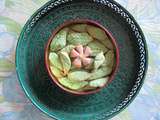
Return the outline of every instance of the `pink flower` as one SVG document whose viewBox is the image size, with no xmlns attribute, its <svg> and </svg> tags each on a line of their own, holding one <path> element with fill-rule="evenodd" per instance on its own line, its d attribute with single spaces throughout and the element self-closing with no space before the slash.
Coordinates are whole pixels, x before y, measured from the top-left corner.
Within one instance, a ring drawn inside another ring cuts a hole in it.
<svg viewBox="0 0 160 120">
<path fill-rule="evenodd" d="M 86 47 L 81 46 L 83 45 L 78 45 L 71 51 L 70 56 L 72 59 L 73 57 L 73 62 L 72 63 L 76 68 L 80 68 L 84 66 L 84 67 L 89 65 L 90 63 L 91 65 L 92 59 L 90 57 L 92 52 L 90 48 L 88 46 Z"/>
</svg>

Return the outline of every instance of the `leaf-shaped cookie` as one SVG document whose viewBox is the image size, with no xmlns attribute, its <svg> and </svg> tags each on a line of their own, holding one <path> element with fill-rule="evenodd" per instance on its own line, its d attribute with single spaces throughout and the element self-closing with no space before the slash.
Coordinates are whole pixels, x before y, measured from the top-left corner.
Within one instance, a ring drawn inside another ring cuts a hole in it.
<svg viewBox="0 0 160 120">
<path fill-rule="evenodd" d="M 54 38 L 53 38 L 51 43 L 50 46 L 50 50 L 53 51 L 57 51 L 63 48 L 66 44 L 66 40 L 68 32 L 68 28 L 65 28 L 63 29 L 56 34 Z"/>
<path fill-rule="evenodd" d="M 84 24 L 75 24 L 77 25 L 73 25 L 72 24 L 71 29 L 78 32 L 86 32 L 86 26 L 88 25 Z"/>
<path fill-rule="evenodd" d="M 97 27 L 89 25 L 86 26 L 88 27 L 86 27 L 89 34 L 94 38 L 100 40 L 104 40 L 105 39 L 107 35 L 106 35 L 105 31 Z"/>
<path fill-rule="evenodd" d="M 89 86 L 94 87 L 103 87 L 107 82 L 109 78 L 107 76 L 106 78 L 102 78 L 94 80 L 89 82 Z"/>
<path fill-rule="evenodd" d="M 58 68 L 58 69 L 62 70 L 62 64 L 61 64 L 59 56 L 54 52 L 51 52 L 49 55 L 49 57 L 50 65 L 54 65 L 53 66 Z"/>
<path fill-rule="evenodd" d="M 68 54 L 72 51 L 71 50 L 75 48 L 75 46 L 73 45 L 68 45 L 62 49 L 61 52 L 67 52 Z"/>
<path fill-rule="evenodd" d="M 105 59 L 103 52 L 101 52 L 97 54 L 94 61 L 94 69 L 97 69 L 104 63 Z"/>
<path fill-rule="evenodd" d="M 88 80 L 92 80 L 104 77 L 108 75 L 112 72 L 112 68 L 107 66 L 103 66 L 105 67 L 100 67 L 100 68 L 92 72 L 90 78 L 89 76 Z"/>
<path fill-rule="evenodd" d="M 65 52 L 60 52 L 59 54 L 61 65 L 62 63 L 63 73 L 66 74 L 67 74 L 71 67 L 71 61 L 69 55 Z"/>
<path fill-rule="evenodd" d="M 107 35 L 107 38 L 103 39 L 105 40 L 100 40 L 96 39 L 100 42 L 106 47 L 111 50 L 113 49 L 113 45 L 111 41 L 108 37 Z"/>
<path fill-rule="evenodd" d="M 68 74 L 68 78 L 71 80 L 78 81 L 83 81 L 87 80 L 90 76 L 90 73 L 89 73 L 85 71 L 79 70 L 80 71 L 75 71 L 71 72 Z"/>
<path fill-rule="evenodd" d="M 64 77 L 63 76 L 63 74 L 61 70 L 53 66 L 50 66 L 51 71 L 55 77 L 60 78 Z"/>
<path fill-rule="evenodd" d="M 112 67 L 114 63 L 114 52 L 111 50 L 109 50 L 105 55 L 105 63 L 104 61 L 103 66 L 108 66 Z"/>
<path fill-rule="evenodd" d="M 88 85 L 90 84 L 87 85 L 84 87 L 78 90 L 79 91 L 88 91 L 96 89 L 96 87 L 92 87 Z"/>
<path fill-rule="evenodd" d="M 76 82 L 78 81 L 72 81 L 69 79 L 65 77 L 60 79 L 59 80 L 60 84 L 64 86 L 65 87 L 69 88 L 73 90 L 77 90 L 81 88 L 82 88 L 88 84 L 88 82 L 86 81 Z"/>
<path fill-rule="evenodd" d="M 90 47 L 92 51 L 92 55 L 94 56 L 99 53 L 103 51 L 104 53 L 108 51 L 108 48 L 107 48 L 97 40 L 95 40 L 91 42 L 88 44 L 88 47 Z"/>
<path fill-rule="evenodd" d="M 80 33 L 72 32 L 68 34 L 67 41 L 69 44 L 78 45 L 78 44 L 85 45 L 92 41 L 94 39 L 92 37 L 87 34 L 89 33 Z"/>
<path fill-rule="evenodd" d="M 108 48 L 112 50 L 113 50 L 113 45 L 111 41 L 108 37 L 107 35 L 107 38 L 105 40 L 101 40 L 102 43 Z"/>
</svg>

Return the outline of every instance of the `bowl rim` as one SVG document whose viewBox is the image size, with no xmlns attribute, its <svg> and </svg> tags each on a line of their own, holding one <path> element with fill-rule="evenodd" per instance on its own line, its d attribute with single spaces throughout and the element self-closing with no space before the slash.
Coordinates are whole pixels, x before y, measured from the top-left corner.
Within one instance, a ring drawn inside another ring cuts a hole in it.
<svg viewBox="0 0 160 120">
<path fill-rule="evenodd" d="M 53 84 L 55 83 L 56 85 L 64 91 L 71 94 L 76 95 L 86 95 L 93 94 L 98 92 L 105 87 L 110 83 L 111 83 L 114 78 L 117 71 L 118 71 L 119 63 L 119 48 L 115 38 L 113 36 L 110 31 L 98 22 L 93 20 L 87 19 L 75 19 L 71 20 L 67 20 L 65 21 L 59 26 L 55 29 L 53 30 L 52 34 L 49 38 L 47 43 L 45 47 L 45 53 L 44 51 L 45 61 L 45 66 L 47 70 L 48 75 L 49 75 L 52 80 L 51 80 Z M 59 83 L 57 79 L 51 71 L 50 68 L 49 61 L 48 56 L 49 58 L 49 48 L 52 41 L 52 40 L 59 31 L 64 28 L 68 26 L 72 25 L 74 24 L 86 24 L 95 26 L 103 30 L 110 39 L 110 40 L 112 43 L 114 47 L 115 51 L 116 60 L 115 64 L 116 63 L 109 78 L 108 82 L 106 82 L 106 84 L 102 87 L 94 89 L 96 90 L 86 91 L 78 91 L 72 90 L 68 88 L 65 87 Z"/>
</svg>

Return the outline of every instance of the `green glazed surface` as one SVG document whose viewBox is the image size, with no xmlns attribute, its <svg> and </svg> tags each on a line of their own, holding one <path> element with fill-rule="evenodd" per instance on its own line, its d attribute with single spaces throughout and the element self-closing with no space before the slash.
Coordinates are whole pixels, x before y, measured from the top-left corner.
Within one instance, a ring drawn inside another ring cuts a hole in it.
<svg viewBox="0 0 160 120">
<path fill-rule="evenodd" d="M 145 40 L 142 32 L 132 16 L 118 4 L 113 1 L 109 0 L 84 0 L 86 1 L 78 0 L 52 0 L 45 5 L 34 14 L 27 23 L 23 29 L 18 42 L 16 54 L 16 67 L 18 76 L 21 84 L 25 92 L 32 102 L 40 109 L 52 117 L 59 120 L 105 120 L 112 117 L 118 113 L 126 107 L 134 98 L 140 89 L 143 82 L 147 67 L 147 53 Z M 120 65 L 118 71 L 115 76 L 114 80 L 105 88 L 98 93 L 92 95 L 82 96 L 76 96 L 69 94 L 67 94 L 52 83 L 50 78 L 47 73 L 44 62 L 44 52 L 46 44 L 54 29 L 61 25 L 65 21 L 74 19 L 78 18 L 94 20 L 98 22 L 108 29 L 112 34 L 117 41 L 119 47 L 120 53 Z"/>
</svg>

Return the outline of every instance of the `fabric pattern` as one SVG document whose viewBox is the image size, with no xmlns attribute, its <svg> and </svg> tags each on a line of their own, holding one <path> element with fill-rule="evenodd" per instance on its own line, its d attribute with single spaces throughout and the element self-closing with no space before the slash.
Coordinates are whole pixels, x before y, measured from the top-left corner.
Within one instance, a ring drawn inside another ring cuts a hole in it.
<svg viewBox="0 0 160 120">
<path fill-rule="evenodd" d="M 54 120 L 43 113 L 34 106 L 32 104 L 25 95 L 20 85 L 16 74 L 15 65 L 15 54 L 16 44 L 20 33 L 24 25 L 30 16 L 40 7 L 49 0 L 0 0 L 0 120 Z M 149 62 L 148 71 L 146 77 L 145 82 L 140 92 L 133 102 L 122 112 L 113 118 L 111 120 L 160 120 L 160 69 L 160 21 L 160 0 L 115 0 L 118 2 L 128 10 L 135 18 L 141 27 L 145 35 L 148 46 L 149 58 Z"/>
</svg>

